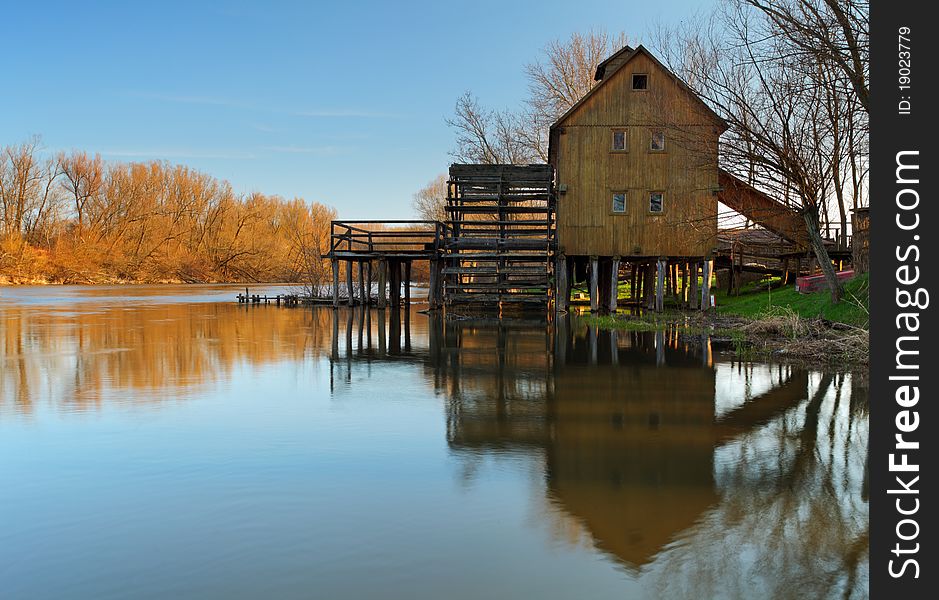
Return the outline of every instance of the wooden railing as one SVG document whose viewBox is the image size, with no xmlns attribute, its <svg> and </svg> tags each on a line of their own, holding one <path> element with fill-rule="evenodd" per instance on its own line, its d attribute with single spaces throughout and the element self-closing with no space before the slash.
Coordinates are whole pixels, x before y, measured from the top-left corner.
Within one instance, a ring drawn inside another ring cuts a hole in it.
<svg viewBox="0 0 939 600">
<path fill-rule="evenodd" d="M 331 232 L 330 255 L 334 257 L 346 255 L 417 255 L 428 256 L 439 253 L 444 246 L 444 241 L 450 228 L 444 222 L 425 220 L 368 220 L 364 221 L 331 221 Z"/>
</svg>

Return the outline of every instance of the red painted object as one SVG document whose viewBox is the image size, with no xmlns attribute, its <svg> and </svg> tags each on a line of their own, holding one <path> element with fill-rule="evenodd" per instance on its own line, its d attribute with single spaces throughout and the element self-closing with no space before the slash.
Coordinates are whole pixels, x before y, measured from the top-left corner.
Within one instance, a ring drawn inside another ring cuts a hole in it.
<svg viewBox="0 0 939 600">
<path fill-rule="evenodd" d="M 796 280 L 796 290 L 801 293 L 807 293 L 821 291 L 826 287 L 824 275 L 819 274 L 810 276 L 798 277 Z M 854 277 L 854 269 L 850 270 L 840 271 L 835 274 L 841 282 L 845 281 Z"/>
</svg>

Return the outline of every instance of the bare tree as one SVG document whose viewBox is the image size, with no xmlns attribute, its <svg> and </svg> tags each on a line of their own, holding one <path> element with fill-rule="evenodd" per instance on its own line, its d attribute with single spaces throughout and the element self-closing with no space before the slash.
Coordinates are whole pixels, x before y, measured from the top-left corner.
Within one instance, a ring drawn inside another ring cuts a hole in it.
<svg viewBox="0 0 939 600">
<path fill-rule="evenodd" d="M 420 218 L 424 220 L 443 221 L 447 219 L 446 205 L 447 191 L 447 176 L 444 174 L 440 174 L 413 195 L 412 206 Z"/>
<path fill-rule="evenodd" d="M 476 97 L 470 92 L 465 92 L 457 101 L 454 117 L 447 119 L 447 123 L 456 133 L 457 148 L 451 153 L 458 161 L 471 163 L 494 164 L 524 164 L 535 162 L 538 157 L 525 142 L 525 137 L 522 133 L 528 125 L 520 114 L 506 110 L 496 111 L 482 107 Z"/>
<path fill-rule="evenodd" d="M 746 4 L 762 12 L 772 23 L 776 32 L 788 41 L 788 49 L 793 55 L 801 54 L 812 62 L 827 63 L 834 65 L 840 75 L 831 82 L 846 84 L 853 92 L 864 111 L 869 113 L 869 0 L 743 0 Z"/>
<path fill-rule="evenodd" d="M 61 154 L 59 158 L 60 168 L 65 178 L 64 186 L 73 201 L 77 222 L 78 239 L 82 239 L 86 210 L 89 203 L 98 196 L 101 191 L 104 180 L 104 168 L 100 155 L 91 156 L 84 152 L 77 152 L 69 155 Z"/>
<path fill-rule="evenodd" d="M 754 6 L 752 0 L 726 0 L 719 12 L 709 19 L 660 36 L 659 42 L 667 62 L 730 126 L 721 141 L 721 165 L 747 182 L 789 203 L 802 214 L 809 240 L 835 303 L 840 300 L 841 288 L 820 232 L 820 220 L 828 217 L 828 202 L 832 199 L 842 207 L 842 195 L 849 183 L 841 167 L 851 148 L 856 151 L 856 134 L 865 128 L 856 112 L 851 113 L 853 87 L 839 85 L 834 64 L 826 52 L 808 53 L 762 9 Z M 860 185 L 855 163 L 850 185 Z M 843 208 L 838 209 L 843 223 L 846 219 Z"/>
<path fill-rule="evenodd" d="M 567 40 L 554 40 L 543 49 L 541 59 L 527 65 L 525 71 L 529 84 L 529 96 L 523 107 L 515 111 L 510 110 L 496 111 L 483 107 L 472 93 L 467 92 L 458 99 L 454 117 L 446 120 L 456 133 L 457 149 L 451 154 L 463 162 L 494 164 L 504 163 L 523 164 L 548 161 L 548 130 L 551 124 L 578 101 L 598 83 L 594 78 L 596 66 L 611 54 L 626 45 L 625 33 L 611 35 L 600 29 L 584 34 L 575 33 Z"/>
<path fill-rule="evenodd" d="M 527 144 L 542 161 L 546 162 L 548 158 L 547 137 L 549 127 L 593 88 L 598 83 L 594 78 L 596 66 L 610 55 L 624 47 L 628 41 L 624 32 L 612 35 L 603 30 L 594 30 L 584 34 L 574 32 L 568 40 L 554 40 L 544 47 L 541 59 L 527 65 L 525 71 L 529 81 L 529 96 L 526 102 L 527 108 L 526 115 L 531 127 L 523 131 Z"/>
</svg>

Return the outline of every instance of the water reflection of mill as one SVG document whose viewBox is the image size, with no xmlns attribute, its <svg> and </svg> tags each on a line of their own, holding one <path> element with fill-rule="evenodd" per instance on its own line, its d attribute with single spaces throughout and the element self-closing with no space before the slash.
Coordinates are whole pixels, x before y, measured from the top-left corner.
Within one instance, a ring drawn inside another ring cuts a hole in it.
<svg viewBox="0 0 939 600">
<path fill-rule="evenodd" d="M 455 452 L 476 455 L 532 453 L 544 458 L 548 500 L 579 521 L 598 545 L 632 569 L 646 566 L 667 546 L 701 521 L 703 515 L 721 501 L 726 510 L 760 510 L 759 504 L 789 494 L 820 495 L 821 510 L 851 513 L 851 502 L 866 507 L 866 391 L 849 375 L 813 373 L 796 367 L 714 362 L 708 337 L 682 336 L 678 330 L 659 332 L 599 332 L 573 317 L 563 317 L 554 325 L 509 322 L 455 321 L 429 317 L 426 347 L 412 347 L 409 322 L 390 322 L 370 323 L 379 317 L 361 311 L 355 319 L 349 312 L 343 344 L 339 317 L 334 324 L 333 366 L 349 373 L 360 362 L 417 358 L 448 400 L 447 442 Z M 839 551 L 840 573 L 855 571 L 866 550 L 866 522 L 860 531 L 846 531 Z M 834 516 L 835 521 L 852 522 L 851 515 Z M 846 430 L 835 418 L 846 412 Z M 381 340 L 371 340 L 372 326 Z"/>
</svg>

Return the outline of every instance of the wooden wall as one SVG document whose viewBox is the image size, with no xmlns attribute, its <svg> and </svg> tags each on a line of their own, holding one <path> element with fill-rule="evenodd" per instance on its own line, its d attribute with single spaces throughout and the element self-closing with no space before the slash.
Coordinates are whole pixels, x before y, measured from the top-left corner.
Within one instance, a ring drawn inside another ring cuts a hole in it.
<svg viewBox="0 0 939 600">
<path fill-rule="evenodd" d="M 569 255 L 630 256 L 701 256 L 710 252 L 716 244 L 717 218 L 717 139 L 723 130 L 721 124 L 653 59 L 641 52 L 613 73 L 608 72 L 602 85 L 551 131 L 557 146 L 552 156 L 558 175 L 559 194 L 558 205 L 558 239 L 561 250 Z M 652 190 L 665 192 L 664 213 L 650 214 L 648 195 Z M 613 130 L 627 130 L 627 152 L 612 151 Z M 612 212 L 612 193 L 625 190 L 627 196 L 625 213 Z M 649 90 L 632 91 L 632 73 L 648 73 Z M 650 151 L 652 131 L 665 131 L 665 152 Z"/>
</svg>

